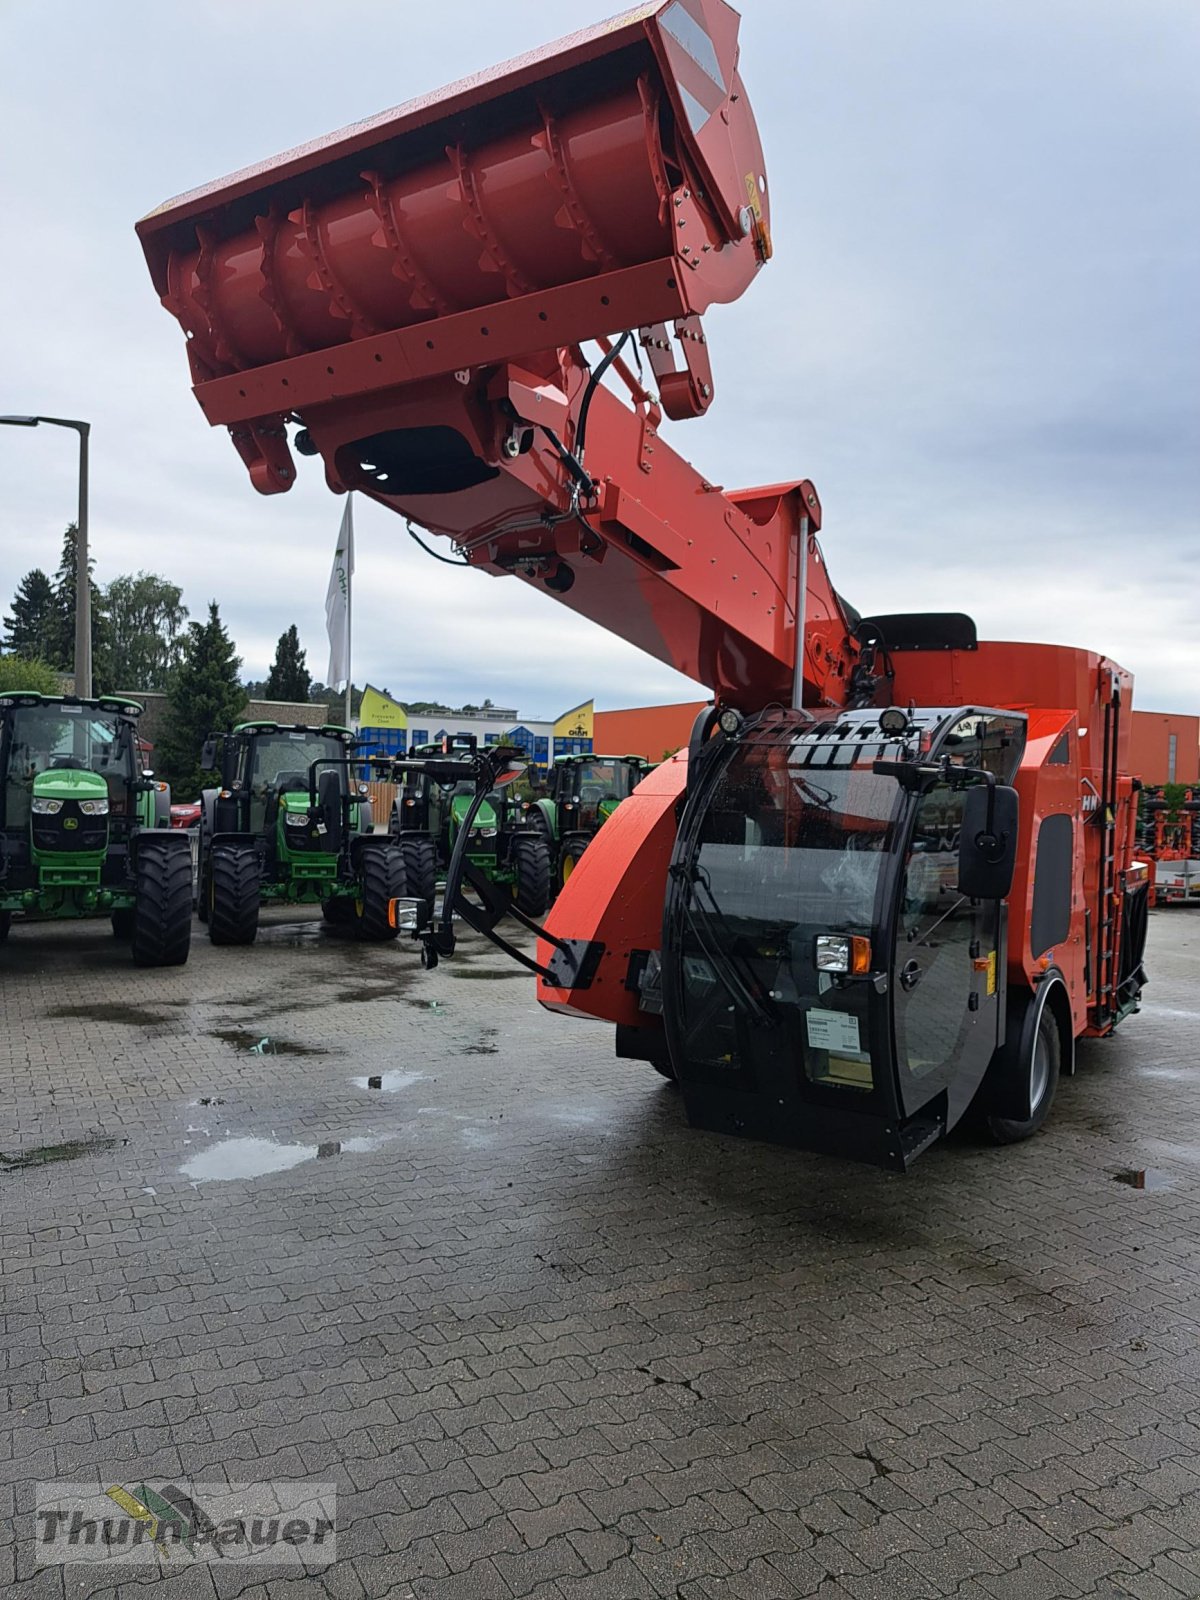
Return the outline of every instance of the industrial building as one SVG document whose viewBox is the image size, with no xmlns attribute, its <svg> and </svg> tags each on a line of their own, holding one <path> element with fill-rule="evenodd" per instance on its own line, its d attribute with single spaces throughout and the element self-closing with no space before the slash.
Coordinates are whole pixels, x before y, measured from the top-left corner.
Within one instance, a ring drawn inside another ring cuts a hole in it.
<svg viewBox="0 0 1200 1600">
<path fill-rule="evenodd" d="M 557 756 L 592 752 L 594 704 L 589 700 L 551 719 L 523 718 L 516 708 L 488 705 L 465 712 L 441 706 L 432 711 L 410 712 L 400 701 L 368 684 L 363 693 L 358 722 L 360 752 L 365 755 L 401 755 L 418 746 L 450 737 L 473 736 L 481 746 L 509 743 L 521 748 L 533 765 L 545 766 Z"/>
</svg>

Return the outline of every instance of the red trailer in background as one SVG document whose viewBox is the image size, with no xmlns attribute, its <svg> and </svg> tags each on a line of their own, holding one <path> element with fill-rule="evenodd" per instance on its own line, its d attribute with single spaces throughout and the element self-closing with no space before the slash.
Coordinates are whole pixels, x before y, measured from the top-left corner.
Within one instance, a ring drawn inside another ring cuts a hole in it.
<svg viewBox="0 0 1200 1600">
<path fill-rule="evenodd" d="M 1026 1137 L 1042 1123 L 1079 1036 L 1105 1034 L 1138 1005 L 1148 891 L 1146 868 L 1135 859 L 1129 675 L 1100 654 L 1066 648 L 981 642 L 963 614 L 861 616 L 835 591 L 818 544 L 822 507 L 808 478 L 737 491 L 715 485 L 664 442 L 661 422 L 703 414 L 715 392 L 703 313 L 742 294 L 771 257 L 770 186 L 738 65 L 738 16 L 721 0 L 654 0 L 611 22 L 169 203 L 138 225 L 156 289 L 184 330 L 196 396 L 209 422 L 225 426 L 261 493 L 289 489 L 299 456 L 319 457 L 334 492 L 356 489 L 454 543 L 466 563 L 541 589 L 713 690 L 682 754 L 653 772 L 595 839 L 542 931 L 535 968 L 544 1005 L 614 1022 L 618 1049 L 676 1078 L 696 1124 L 903 1167 L 976 1105 L 1000 1141 Z M 496 935 L 502 906 L 452 867 L 440 922 L 422 933 L 427 962 L 454 950 L 453 913 Z"/>
</svg>

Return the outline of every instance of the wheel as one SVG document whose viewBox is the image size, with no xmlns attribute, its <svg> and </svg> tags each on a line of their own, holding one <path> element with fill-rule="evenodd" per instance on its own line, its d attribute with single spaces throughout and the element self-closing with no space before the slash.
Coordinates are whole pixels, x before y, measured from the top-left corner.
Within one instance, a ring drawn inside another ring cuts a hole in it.
<svg viewBox="0 0 1200 1600">
<path fill-rule="evenodd" d="M 398 847 L 402 856 L 408 895 L 425 901 L 430 919 L 433 914 L 437 874 L 437 853 L 434 841 L 426 836 L 413 834 L 399 838 Z"/>
<path fill-rule="evenodd" d="M 407 894 L 403 854 L 395 845 L 363 848 L 360 858 L 360 889 L 356 907 L 356 932 L 360 939 L 371 941 L 393 940 L 397 937 L 398 929 L 389 923 L 389 902 Z"/>
<path fill-rule="evenodd" d="M 322 902 L 322 918 L 332 926 L 344 927 L 354 922 L 356 918 L 355 900 L 348 896 L 337 896 Z"/>
<path fill-rule="evenodd" d="M 551 866 L 549 849 L 544 837 L 531 833 L 515 838 L 512 848 L 512 858 L 516 871 L 516 880 L 513 886 L 513 898 L 518 909 L 527 916 L 537 919 L 545 915 L 550 903 Z"/>
<path fill-rule="evenodd" d="M 192 919 L 192 875 L 190 849 L 171 845 L 167 846 L 143 840 L 136 844 L 136 896 L 131 931 L 133 960 L 137 965 L 159 967 L 184 964 L 189 954 Z"/>
<path fill-rule="evenodd" d="M 0 911 L 0 943 L 2 943 L 8 938 L 11 927 L 12 915 L 10 911 Z"/>
<path fill-rule="evenodd" d="M 119 940 L 130 940 L 133 936 L 136 912 L 134 908 L 120 908 L 112 912 L 111 921 L 113 935 Z"/>
<path fill-rule="evenodd" d="M 1021 1074 L 1028 1080 L 1031 1116 L 1023 1121 L 988 1113 L 986 1120 L 988 1130 L 994 1142 L 1001 1145 L 1015 1143 L 1029 1138 L 1041 1127 L 1050 1111 L 1058 1084 L 1061 1062 L 1061 1037 L 1050 1006 L 1047 1002 L 1042 1007 L 1031 1047 L 1025 1051 L 1024 1058 L 1011 1064 L 1007 1069 Z"/>
<path fill-rule="evenodd" d="M 565 887 L 576 866 L 586 850 L 586 840 L 568 840 L 563 846 L 559 864 L 559 878 L 560 886 Z"/>
<path fill-rule="evenodd" d="M 657 1053 L 650 1058 L 650 1063 L 659 1074 L 673 1085 L 678 1086 L 678 1078 L 665 1048 L 661 1053 Z"/>
<path fill-rule="evenodd" d="M 209 937 L 215 945 L 247 945 L 253 943 L 257 933 L 260 904 L 260 867 L 254 845 L 220 844 L 212 848 L 209 859 Z"/>
</svg>

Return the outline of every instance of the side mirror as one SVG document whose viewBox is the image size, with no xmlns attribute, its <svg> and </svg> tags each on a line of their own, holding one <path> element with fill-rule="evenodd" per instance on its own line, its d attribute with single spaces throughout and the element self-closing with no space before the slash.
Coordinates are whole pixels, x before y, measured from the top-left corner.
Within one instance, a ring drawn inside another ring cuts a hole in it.
<svg viewBox="0 0 1200 1600">
<path fill-rule="evenodd" d="M 959 892 L 971 898 L 986 900 L 1004 899 L 1011 890 L 1015 867 L 1019 808 L 1017 790 L 1001 785 L 981 784 L 967 791 L 963 813 L 959 851 Z"/>
<path fill-rule="evenodd" d="M 203 744 L 200 757 L 200 767 L 205 770 L 216 770 L 216 742 L 214 738 L 209 738 Z"/>
</svg>

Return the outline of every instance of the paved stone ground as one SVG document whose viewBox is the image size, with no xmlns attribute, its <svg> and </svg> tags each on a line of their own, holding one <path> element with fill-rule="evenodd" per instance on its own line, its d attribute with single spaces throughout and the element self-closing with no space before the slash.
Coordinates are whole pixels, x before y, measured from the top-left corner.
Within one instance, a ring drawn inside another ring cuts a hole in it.
<svg viewBox="0 0 1200 1600">
<path fill-rule="evenodd" d="M 141 974 L 96 930 L 18 930 L 0 955 L 1 1152 L 109 1138 L 44 1168 L 0 1167 L 8 1430 L 0 1434 L 0 1489 L 15 1532 L 0 1590 L 16 1596 L 288 1597 L 305 1581 L 225 1565 L 177 1571 L 34 1567 L 32 1484 L 42 1478 L 334 1479 L 339 1491 L 338 1564 L 307 1579 L 309 1596 L 566 1600 L 949 1596 L 1200 1596 L 1200 917 L 1183 910 L 1152 917 L 1149 1003 L 1115 1041 L 1089 1045 L 1044 1134 L 1007 1152 L 951 1141 L 904 1178 L 689 1131 L 674 1095 L 647 1067 L 613 1060 L 607 1030 L 539 1013 L 528 982 L 476 941 L 432 975 L 399 948 L 361 948 L 277 914 L 252 952 L 219 952 L 200 937 L 184 971 Z M 181 1168 L 243 1137 L 302 1147 L 315 1158 L 254 1179 L 191 1179 Z M 1166 1186 L 1141 1192 L 1113 1180 L 1121 1168 L 1161 1168 Z M 358 1086 L 371 1073 L 395 1073 L 382 1091 Z"/>
</svg>

